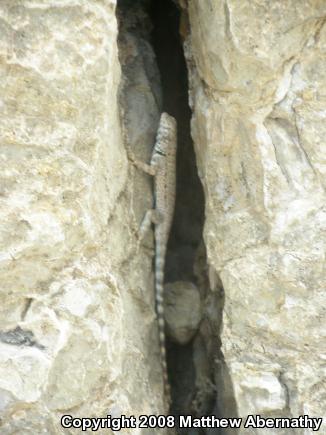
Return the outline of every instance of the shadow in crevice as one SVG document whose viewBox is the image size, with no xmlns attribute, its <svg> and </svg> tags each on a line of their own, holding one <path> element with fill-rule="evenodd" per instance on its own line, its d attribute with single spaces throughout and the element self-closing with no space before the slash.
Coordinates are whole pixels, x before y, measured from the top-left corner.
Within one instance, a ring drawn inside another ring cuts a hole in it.
<svg viewBox="0 0 326 435">
<path fill-rule="evenodd" d="M 149 14 L 153 23 L 152 42 L 160 73 L 164 110 L 176 118 L 178 127 L 177 178 L 175 215 L 171 230 L 166 262 L 165 281 L 192 281 L 199 289 L 204 312 L 199 331 L 191 342 L 183 346 L 167 340 L 168 367 L 173 399 L 172 412 L 176 415 L 190 415 L 197 417 L 213 414 L 218 417 L 236 417 L 237 413 L 231 380 L 221 352 L 220 339 L 224 295 L 222 283 L 217 276 L 214 290 L 208 278 L 206 252 L 203 241 L 203 233 L 205 206 L 203 189 L 198 176 L 195 153 L 191 136 L 191 110 L 188 103 L 188 83 L 187 68 L 180 33 L 180 22 L 187 23 L 186 11 L 180 11 L 172 0 L 152 0 L 149 4 Z M 222 434 L 227 432 L 216 429 L 193 430 L 190 434 Z M 178 434 L 190 433 L 187 428 L 184 432 L 179 429 Z M 230 433 L 236 433 L 235 429 Z"/>
<path fill-rule="evenodd" d="M 208 268 L 205 247 L 203 241 L 203 232 L 205 207 L 203 190 L 198 175 L 195 153 L 190 130 L 191 110 L 188 104 L 188 86 L 187 67 L 179 31 L 181 12 L 172 0 L 119 0 L 120 22 L 126 21 L 129 30 L 138 33 L 138 40 L 147 39 L 153 47 L 158 67 L 145 72 L 152 78 L 152 90 L 159 109 L 167 112 L 176 118 L 178 127 L 177 174 L 175 213 L 170 235 L 166 261 L 165 282 L 187 281 L 195 284 L 199 292 L 203 307 L 203 317 L 198 331 L 190 343 L 183 346 L 167 339 L 167 360 L 173 400 L 171 411 L 175 416 L 190 415 L 197 417 L 212 415 L 219 417 L 233 417 L 237 415 L 231 380 L 220 349 L 220 335 L 224 296 L 222 283 L 217 276 L 214 285 L 208 278 Z M 178 430 L 178 434 L 201 434 L 210 435 L 237 432 L 226 432 L 220 428 L 207 429 Z M 128 83 L 135 81 L 133 63 L 130 68 L 123 70 Z M 140 47 L 146 47 L 145 43 L 139 42 Z M 146 22 L 138 23 L 142 16 Z M 149 68 L 150 63 L 146 62 L 144 68 Z M 130 110 L 134 110 L 134 105 L 130 103 Z M 145 51 L 141 54 L 145 57 Z"/>
</svg>

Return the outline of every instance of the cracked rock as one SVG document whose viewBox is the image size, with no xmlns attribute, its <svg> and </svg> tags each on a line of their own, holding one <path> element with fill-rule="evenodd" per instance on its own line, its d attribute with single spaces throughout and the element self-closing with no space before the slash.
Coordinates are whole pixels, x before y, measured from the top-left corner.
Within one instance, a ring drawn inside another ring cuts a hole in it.
<svg viewBox="0 0 326 435">
<path fill-rule="evenodd" d="M 179 344 L 184 345 L 188 343 L 194 336 L 198 330 L 199 324 L 201 320 L 202 312 L 201 302 L 199 292 L 196 286 L 190 282 L 184 281 L 179 281 L 177 282 L 165 284 L 165 314 L 167 333 L 171 339 Z"/>
</svg>

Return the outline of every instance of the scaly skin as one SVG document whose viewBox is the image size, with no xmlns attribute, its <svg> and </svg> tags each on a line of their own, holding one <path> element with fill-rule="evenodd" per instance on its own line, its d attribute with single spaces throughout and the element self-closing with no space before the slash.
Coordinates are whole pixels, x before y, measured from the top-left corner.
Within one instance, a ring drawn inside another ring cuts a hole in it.
<svg viewBox="0 0 326 435">
<path fill-rule="evenodd" d="M 155 206 L 153 210 L 149 210 L 146 214 L 140 229 L 141 236 L 147 231 L 151 223 L 155 223 L 155 289 L 156 309 L 158 321 L 160 350 L 161 354 L 163 377 L 166 400 L 169 405 L 171 401 L 170 392 L 170 388 L 167 371 L 165 333 L 164 304 L 164 279 L 165 259 L 168 239 L 174 212 L 175 198 L 176 174 L 177 125 L 175 119 L 166 113 L 162 113 L 150 164 L 146 164 L 135 159 L 128 150 L 129 157 L 135 166 L 149 174 L 154 176 L 154 186 Z"/>
</svg>

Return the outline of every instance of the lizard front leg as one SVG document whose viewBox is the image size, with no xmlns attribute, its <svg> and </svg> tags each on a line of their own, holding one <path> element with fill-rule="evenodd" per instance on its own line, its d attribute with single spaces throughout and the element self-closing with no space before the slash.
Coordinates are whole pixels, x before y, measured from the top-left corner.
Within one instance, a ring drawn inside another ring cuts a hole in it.
<svg viewBox="0 0 326 435">
<path fill-rule="evenodd" d="M 150 164 L 145 163 L 137 159 L 132 151 L 129 146 L 127 147 L 126 148 L 127 156 L 128 158 L 135 167 L 140 170 L 148 174 L 148 175 L 155 176 L 157 171 L 157 165 L 153 162 Z"/>
</svg>

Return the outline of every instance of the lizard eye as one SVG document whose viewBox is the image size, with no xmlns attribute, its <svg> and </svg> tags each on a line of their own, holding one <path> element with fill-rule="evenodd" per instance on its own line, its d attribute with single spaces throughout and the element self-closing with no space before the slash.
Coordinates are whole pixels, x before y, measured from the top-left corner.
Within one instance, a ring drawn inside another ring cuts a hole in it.
<svg viewBox="0 0 326 435">
<path fill-rule="evenodd" d="M 166 154 L 160 149 L 155 148 L 157 149 L 155 150 L 158 154 L 162 156 L 166 156 Z"/>
</svg>

